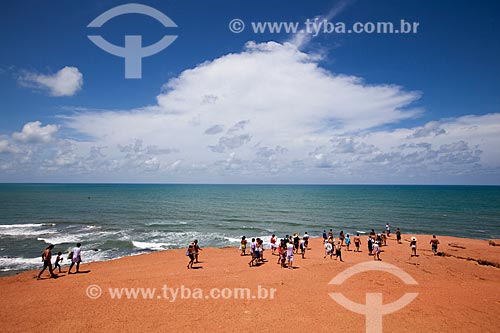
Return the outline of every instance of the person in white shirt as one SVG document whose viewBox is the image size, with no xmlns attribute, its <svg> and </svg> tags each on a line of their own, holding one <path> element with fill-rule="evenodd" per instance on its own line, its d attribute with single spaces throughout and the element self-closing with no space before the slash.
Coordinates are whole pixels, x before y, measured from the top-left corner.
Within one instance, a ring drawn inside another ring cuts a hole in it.
<svg viewBox="0 0 500 333">
<path fill-rule="evenodd" d="M 378 242 L 374 242 L 373 246 L 373 250 L 374 260 L 379 260 L 379 261 L 381 260 L 379 255 L 380 253 L 380 248 Z"/>
<path fill-rule="evenodd" d="M 305 245 L 306 249 L 308 248 L 309 236 L 307 232 L 306 231 L 303 237 L 304 242 L 305 240 Z"/>
<path fill-rule="evenodd" d="M 77 243 L 76 247 L 72 250 L 73 255 L 72 256 L 72 262 L 69 268 L 68 273 L 69 274 L 71 274 L 71 270 L 75 263 L 76 263 L 76 273 L 79 273 L 79 268 L 81 260 L 81 243 Z"/>
<path fill-rule="evenodd" d="M 333 255 L 333 246 L 331 242 L 327 241 L 325 241 L 325 254 L 324 258 L 326 258 L 326 256 L 330 256 L 331 259 Z"/>
<path fill-rule="evenodd" d="M 305 242 L 306 242 L 304 238 L 302 239 L 301 239 L 299 243 L 299 247 L 301 251 L 302 259 L 304 259 L 305 255 L 305 254 L 307 247 L 305 244 Z"/>
<path fill-rule="evenodd" d="M 252 267 L 255 262 L 256 264 L 256 262 L 258 258 L 256 256 L 257 245 L 255 241 L 255 237 L 254 239 L 253 237 L 250 246 L 250 254 L 252 258 L 248 265 L 251 267 Z"/>
<path fill-rule="evenodd" d="M 294 244 L 290 242 L 287 245 L 287 257 L 288 267 L 289 269 L 293 269 L 294 251 Z"/>
</svg>

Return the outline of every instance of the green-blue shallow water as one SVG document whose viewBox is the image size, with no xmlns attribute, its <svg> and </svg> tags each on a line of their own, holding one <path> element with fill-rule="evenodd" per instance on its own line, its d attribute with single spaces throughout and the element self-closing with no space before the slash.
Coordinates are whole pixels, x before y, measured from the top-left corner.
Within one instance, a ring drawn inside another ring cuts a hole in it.
<svg viewBox="0 0 500 333">
<path fill-rule="evenodd" d="M 347 233 L 372 230 L 383 231 L 386 223 L 390 223 L 394 231 L 399 226 L 404 233 L 422 233 L 486 239 L 500 237 L 500 186 L 416 186 L 340 185 L 325 186 L 305 185 L 129 185 L 65 184 L 0 184 L 0 274 L 7 274 L 40 267 L 40 253 L 50 242 L 56 245 L 55 251 L 66 251 L 79 241 L 83 243 L 85 261 L 105 260 L 162 249 L 185 247 L 188 242 L 197 238 L 203 246 L 237 246 L 241 235 L 269 237 L 273 232 L 280 237 L 290 233 L 307 231 L 310 235 L 320 236 L 323 230 L 331 228 L 337 233 L 341 230 Z"/>
</svg>

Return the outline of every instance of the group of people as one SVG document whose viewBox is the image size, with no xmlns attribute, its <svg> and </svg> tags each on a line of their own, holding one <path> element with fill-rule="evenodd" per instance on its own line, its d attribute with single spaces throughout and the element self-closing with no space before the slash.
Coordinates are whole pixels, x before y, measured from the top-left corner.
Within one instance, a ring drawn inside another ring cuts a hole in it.
<svg viewBox="0 0 500 333">
<path fill-rule="evenodd" d="M 52 265 L 52 251 L 55 246 L 51 243 L 43 252 L 41 257 L 43 264 L 43 269 L 38 273 L 37 279 L 40 279 L 45 270 L 48 269 L 50 274 L 50 278 L 56 278 L 59 276 L 53 271 L 58 267 L 58 273 L 62 273 L 61 268 L 61 264 L 64 259 L 61 252 L 59 251 L 54 264 L 54 268 Z M 69 253 L 67 259 L 72 261 L 67 274 L 71 274 L 71 270 L 76 263 L 76 273 L 79 273 L 79 269 L 81 260 L 81 243 L 77 243 L 75 248 Z"/>
<path fill-rule="evenodd" d="M 274 256 L 277 251 L 278 259 L 277 263 L 283 268 L 293 269 L 294 255 L 300 253 L 302 258 L 304 258 L 309 244 L 309 236 L 306 231 L 301 238 L 298 233 L 292 235 L 287 235 L 279 241 L 274 233 L 271 237 L 270 242 L 271 251 Z M 344 235 L 344 231 L 340 231 L 338 239 L 334 239 L 332 228 L 327 234 L 326 229 L 322 231 L 325 251 L 324 258 L 328 256 L 332 259 L 335 255 L 335 260 L 339 259 L 343 262 L 342 255 L 342 248 L 345 242 L 345 251 L 350 251 L 351 238 L 349 233 Z M 381 260 L 380 255 L 381 250 L 380 247 L 387 245 L 387 239 L 390 235 L 390 225 L 386 224 L 385 232 L 377 233 L 372 229 L 367 240 L 368 254 L 374 257 L 374 260 Z M 62 273 L 61 268 L 61 264 L 63 260 L 62 252 L 58 252 L 54 265 L 52 267 L 52 251 L 55 245 L 51 244 L 42 252 L 43 269 L 39 273 L 37 278 L 40 279 L 44 271 L 48 268 L 51 278 L 56 278 L 59 276 L 53 271 L 58 268 L 58 273 Z M 250 251 L 251 259 L 248 264 L 250 267 L 265 262 L 264 255 L 264 241 L 260 238 L 251 238 Z M 200 248 L 197 238 L 191 244 L 190 242 L 185 255 L 189 257 L 188 269 L 193 268 L 193 263 L 199 263 L 199 253 L 202 249 Z M 71 263 L 68 272 L 70 274 L 73 267 L 76 263 L 76 273 L 79 273 L 79 269 L 81 261 L 81 243 L 77 243 L 75 248 L 70 252 L 67 258 Z M 439 240 L 434 234 L 430 242 L 433 254 L 437 256 Z M 241 256 L 246 256 L 247 244 L 246 236 L 242 236 L 240 244 L 240 252 Z M 410 243 L 411 253 L 411 257 L 417 256 L 417 241 L 416 237 L 412 237 Z M 354 252 L 360 252 L 361 240 L 359 232 L 353 238 L 353 242 L 355 246 Z M 401 231 L 397 227 L 396 234 L 397 243 L 401 245 Z"/>
<path fill-rule="evenodd" d="M 293 268 L 294 256 L 300 252 L 303 259 L 308 248 L 309 236 L 306 231 L 302 238 L 297 232 L 293 236 L 287 235 L 279 241 L 274 233 L 271 237 L 270 242 L 271 255 L 278 254 L 278 259 L 277 263 L 282 267 Z M 347 251 L 351 251 L 350 246 L 354 243 L 354 252 L 361 252 L 360 247 L 362 242 L 359 232 L 353 237 L 348 233 L 340 232 L 337 239 L 334 238 L 332 229 L 327 232 L 323 229 L 324 258 L 329 257 L 333 259 L 343 261 L 342 256 L 342 246 Z M 387 223 L 384 231 L 377 234 L 373 228 L 367 238 L 368 255 L 373 256 L 374 260 L 380 261 L 381 247 L 387 245 L 387 239 L 391 234 L 391 226 Z M 250 245 L 250 254 L 252 257 L 248 265 L 253 266 L 258 264 L 264 262 L 264 251 L 263 240 L 260 238 L 252 238 Z M 247 255 L 247 241 L 245 236 L 242 236 L 240 246 L 240 255 L 243 256 Z M 416 237 L 412 237 L 410 243 L 411 253 L 411 257 L 417 256 L 417 241 Z M 430 242 L 434 255 L 438 254 L 437 250 L 439 241 L 434 234 Z M 396 241 L 401 245 L 401 230 L 397 227 L 396 234 Z"/>
<path fill-rule="evenodd" d="M 309 242 L 309 234 L 306 232 L 301 238 L 297 232 L 293 236 L 287 235 L 278 242 L 278 239 L 275 234 L 272 235 L 270 241 L 271 255 L 278 255 L 278 263 L 283 267 L 293 268 L 294 255 L 299 253 L 299 250 L 303 259 L 305 255 Z M 251 238 L 250 251 L 251 259 L 248 264 L 250 267 L 258 265 L 266 261 L 264 258 L 264 241 L 260 238 Z M 246 252 L 248 243 L 246 237 L 247 236 L 242 236 L 240 244 L 240 256 L 247 256 Z"/>
</svg>

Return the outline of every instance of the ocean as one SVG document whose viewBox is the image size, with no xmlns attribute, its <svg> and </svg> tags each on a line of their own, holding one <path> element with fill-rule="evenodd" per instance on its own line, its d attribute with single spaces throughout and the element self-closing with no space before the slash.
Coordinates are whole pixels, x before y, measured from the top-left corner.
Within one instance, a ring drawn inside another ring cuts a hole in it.
<svg viewBox="0 0 500 333">
<path fill-rule="evenodd" d="M 398 226 L 405 233 L 434 234 L 483 239 L 500 238 L 500 186 L 412 186 L 352 185 L 204 185 L 88 184 L 0 184 L 0 275 L 7 275 L 30 269 L 39 269 L 41 265 L 40 254 L 48 244 L 54 244 L 56 253 L 60 251 L 66 254 L 78 242 L 82 243 L 82 255 L 85 262 L 100 261 L 166 249 L 183 248 L 192 240 L 198 239 L 201 246 L 238 246 L 242 235 L 249 237 L 262 237 L 267 241 L 273 232 L 279 237 L 297 232 L 301 234 L 307 231 L 311 236 L 321 236 L 323 229 L 333 229 L 336 235 L 341 229 L 345 233 L 368 232 L 373 228 L 378 232 L 383 231 L 386 223 L 391 224 L 393 233 Z"/>
</svg>

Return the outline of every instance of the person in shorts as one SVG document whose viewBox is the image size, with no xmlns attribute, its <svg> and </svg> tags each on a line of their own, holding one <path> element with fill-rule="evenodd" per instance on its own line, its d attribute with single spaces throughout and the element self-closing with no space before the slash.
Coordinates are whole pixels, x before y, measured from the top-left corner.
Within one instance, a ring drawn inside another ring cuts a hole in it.
<svg viewBox="0 0 500 333">
<path fill-rule="evenodd" d="M 340 239 L 335 242 L 335 256 L 336 256 L 335 260 L 337 260 L 337 258 L 340 258 L 341 263 L 342 261 L 342 250 L 341 252 L 342 244 Z"/>
<path fill-rule="evenodd" d="M 270 254 L 275 255 L 275 252 L 277 248 L 277 243 L 276 245 L 277 239 L 275 235 L 276 234 L 273 234 L 270 239 L 270 245 L 272 252 L 272 253 Z"/>
<path fill-rule="evenodd" d="M 437 255 L 438 252 L 437 252 L 439 241 L 436 237 L 436 235 L 433 235 L 433 237 L 430 242 L 433 254 L 436 255 Z"/>
<path fill-rule="evenodd" d="M 62 252 L 58 252 L 58 254 L 56 258 L 56 260 L 54 264 L 54 271 L 57 267 L 59 271 L 57 272 L 61 273 L 61 267 L 60 262 L 64 261 L 63 260 L 62 256 Z"/>
<path fill-rule="evenodd" d="M 188 253 L 186 253 L 190 260 L 187 266 L 188 269 L 193 268 L 193 264 L 195 260 L 195 246 L 194 242 L 191 242 L 188 247 L 187 252 Z"/>
<path fill-rule="evenodd" d="M 240 244 L 241 256 L 245 256 L 246 255 L 246 251 L 247 243 L 246 236 L 242 236 L 242 238 Z"/>
<path fill-rule="evenodd" d="M 379 242 L 374 242 L 373 247 L 372 253 L 374 257 L 374 261 L 375 260 L 381 261 L 380 256 L 380 247 L 378 243 Z"/>
<path fill-rule="evenodd" d="M 44 271 L 45 271 L 48 267 L 51 278 L 57 278 L 57 275 L 53 273 L 52 263 L 51 262 L 51 256 L 52 258 L 51 250 L 55 247 L 53 246 L 55 245 L 51 244 L 43 251 L 42 256 L 43 268 L 39 273 L 36 279 L 40 279 Z"/>
<path fill-rule="evenodd" d="M 305 255 L 305 254 L 307 247 L 305 244 L 306 240 L 303 238 L 304 239 L 300 240 L 299 246 L 301 253 L 302 259 L 304 259 Z"/>
<path fill-rule="evenodd" d="M 361 238 L 360 240 L 359 234 L 358 232 L 354 238 L 354 242 L 355 248 L 356 246 L 355 252 L 360 252 Z"/>
<path fill-rule="evenodd" d="M 287 246 L 287 250 L 286 254 L 287 264 L 289 269 L 293 269 L 294 253 L 294 244 L 292 243 L 288 243 Z"/>
<path fill-rule="evenodd" d="M 416 237 L 412 237 L 411 240 L 410 244 L 411 250 L 411 257 L 415 257 L 414 256 L 418 257 L 417 252 L 417 241 Z"/>
<path fill-rule="evenodd" d="M 324 248 L 325 246 L 325 253 L 324 258 L 327 258 L 325 257 L 330 256 L 331 259 L 333 254 L 333 251 L 332 253 L 333 248 L 332 243 L 328 241 L 325 241 Z"/>
<path fill-rule="evenodd" d="M 251 268 L 258 258 L 256 255 L 256 250 L 257 244 L 256 246 L 255 238 L 252 238 L 250 246 L 250 251 L 251 259 L 249 263 L 248 264 Z"/>
<path fill-rule="evenodd" d="M 81 259 L 81 243 L 77 243 L 76 247 L 72 250 L 73 255 L 72 256 L 72 262 L 69 268 L 68 273 L 69 274 L 71 274 L 71 270 L 75 263 L 76 265 L 76 273 L 79 273 L 79 267 L 82 260 Z"/>
<path fill-rule="evenodd" d="M 346 251 L 350 251 L 349 246 L 350 248 L 351 240 L 350 235 L 351 234 L 347 233 L 345 239 Z"/>
</svg>

